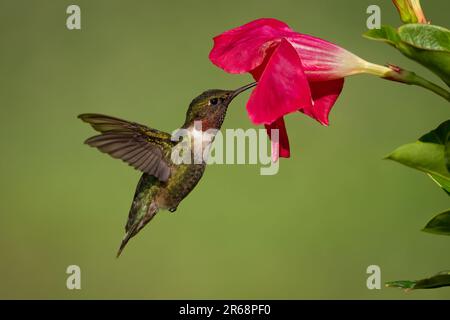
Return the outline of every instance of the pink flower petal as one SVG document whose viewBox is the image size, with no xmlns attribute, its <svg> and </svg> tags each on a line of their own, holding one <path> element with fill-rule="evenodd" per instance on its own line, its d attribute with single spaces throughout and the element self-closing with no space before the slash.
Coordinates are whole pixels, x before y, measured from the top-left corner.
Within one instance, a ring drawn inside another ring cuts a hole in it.
<svg viewBox="0 0 450 320">
<path fill-rule="evenodd" d="M 244 73 L 254 69 L 262 63 L 266 54 L 266 50 L 279 41 L 283 37 L 294 32 L 285 24 L 275 19 L 263 18 L 251 22 L 239 27 L 229 30 L 214 38 L 214 46 L 209 56 L 210 60 L 217 66 L 230 73 Z"/>
<path fill-rule="evenodd" d="M 312 97 L 314 104 L 312 108 L 305 108 L 301 110 L 301 111 L 315 119 L 324 125 L 328 125 L 329 123 L 328 117 L 331 110 L 336 101 L 340 94 L 343 88 L 344 82 L 344 78 L 341 79 L 333 80 L 317 82 L 310 82 L 310 86 Z"/>
<path fill-rule="evenodd" d="M 287 39 L 294 47 L 297 51 L 301 59 L 305 73 L 310 81 L 321 81 L 334 80 L 360 72 L 362 67 L 364 67 L 365 61 L 352 53 L 328 41 L 312 36 L 293 32 Z"/>
<path fill-rule="evenodd" d="M 311 94 L 308 82 L 304 73 L 301 61 L 296 51 L 288 41 L 282 39 L 280 44 L 275 50 L 261 76 L 259 80 L 256 89 L 253 91 L 247 104 L 247 109 L 250 119 L 256 124 L 270 124 L 287 114 L 294 112 L 302 108 L 308 109 L 312 108 Z"/>
<path fill-rule="evenodd" d="M 276 119 L 276 121 L 269 125 L 265 125 L 267 133 L 271 141 L 271 147 L 272 161 L 275 162 L 277 161 L 279 157 L 290 158 L 290 149 L 289 142 L 284 120 L 283 118 Z M 278 142 L 272 135 L 271 129 L 278 129 Z"/>
<path fill-rule="evenodd" d="M 357 56 L 337 45 L 322 39 L 312 36 L 295 32 L 288 25 L 281 21 L 269 18 L 262 18 L 225 32 L 214 38 L 214 46 L 209 56 L 211 61 L 219 67 L 230 73 L 244 73 L 254 69 L 261 65 L 268 54 L 268 50 L 278 45 L 282 38 L 290 42 L 297 51 L 302 61 L 305 73 L 310 81 L 322 81 L 333 80 L 361 72 L 367 63 Z"/>
</svg>

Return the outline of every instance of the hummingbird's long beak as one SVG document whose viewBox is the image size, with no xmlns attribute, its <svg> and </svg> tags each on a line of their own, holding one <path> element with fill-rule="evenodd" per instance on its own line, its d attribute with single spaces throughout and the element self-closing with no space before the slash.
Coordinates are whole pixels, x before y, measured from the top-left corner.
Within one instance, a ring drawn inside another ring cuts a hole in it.
<svg viewBox="0 0 450 320">
<path fill-rule="evenodd" d="M 233 91 L 229 98 L 228 97 L 228 102 L 231 102 L 236 96 L 245 91 L 251 88 L 256 86 L 257 84 L 257 82 L 254 82 L 239 88 Z"/>
</svg>

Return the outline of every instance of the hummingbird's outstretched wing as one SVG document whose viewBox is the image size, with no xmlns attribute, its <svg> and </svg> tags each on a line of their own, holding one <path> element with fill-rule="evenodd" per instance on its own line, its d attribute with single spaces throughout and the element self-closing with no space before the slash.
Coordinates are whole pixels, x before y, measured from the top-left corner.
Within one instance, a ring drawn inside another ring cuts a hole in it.
<svg viewBox="0 0 450 320">
<path fill-rule="evenodd" d="M 100 151 L 108 154 L 115 158 L 123 160 L 136 169 L 153 176 L 164 182 L 169 178 L 171 161 L 170 159 L 171 149 L 177 142 L 171 141 L 171 135 L 165 132 L 159 131 L 140 124 L 100 114 L 82 114 L 78 116 L 82 121 L 90 124 L 97 131 L 101 133 L 86 140 L 85 143 L 100 150 Z"/>
</svg>

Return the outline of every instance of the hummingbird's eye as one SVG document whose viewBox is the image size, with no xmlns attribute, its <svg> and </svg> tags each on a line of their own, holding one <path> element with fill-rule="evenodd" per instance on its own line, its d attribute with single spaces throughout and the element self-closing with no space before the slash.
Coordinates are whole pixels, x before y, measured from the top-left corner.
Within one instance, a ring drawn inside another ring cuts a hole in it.
<svg viewBox="0 0 450 320">
<path fill-rule="evenodd" d="M 213 105 L 211 106 L 217 105 L 219 101 L 218 98 L 213 98 L 209 100 L 209 105 Z"/>
</svg>

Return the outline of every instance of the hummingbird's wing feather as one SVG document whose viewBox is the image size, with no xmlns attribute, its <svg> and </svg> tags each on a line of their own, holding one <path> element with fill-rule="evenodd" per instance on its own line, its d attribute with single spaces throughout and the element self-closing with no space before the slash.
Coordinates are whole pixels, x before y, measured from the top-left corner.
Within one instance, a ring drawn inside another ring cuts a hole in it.
<svg viewBox="0 0 450 320">
<path fill-rule="evenodd" d="M 171 161 L 170 159 L 171 149 L 177 143 L 171 140 L 171 135 L 165 132 L 159 131 L 140 124 L 100 114 L 83 114 L 78 117 L 83 121 L 89 123 L 95 130 L 101 133 L 86 140 L 85 143 L 100 150 L 100 151 L 108 154 L 115 158 L 123 160 L 136 169 L 153 176 L 164 182 L 169 178 Z"/>
</svg>

